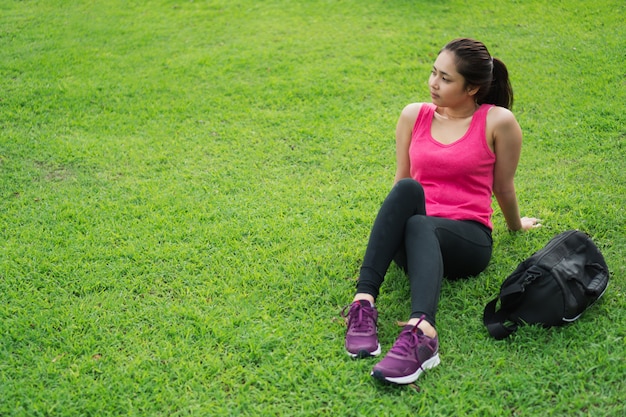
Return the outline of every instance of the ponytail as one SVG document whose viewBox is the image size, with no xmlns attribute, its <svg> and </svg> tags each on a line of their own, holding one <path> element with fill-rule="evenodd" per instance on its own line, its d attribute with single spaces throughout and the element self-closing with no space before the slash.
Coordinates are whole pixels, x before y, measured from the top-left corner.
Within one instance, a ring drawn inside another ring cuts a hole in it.
<svg viewBox="0 0 626 417">
<path fill-rule="evenodd" d="M 488 86 L 486 93 L 479 101 L 477 98 L 477 103 L 480 104 L 487 103 L 511 109 L 514 101 L 512 86 L 511 86 L 506 66 L 502 61 L 497 58 L 492 58 L 493 62 L 492 80 L 490 86 Z"/>
</svg>

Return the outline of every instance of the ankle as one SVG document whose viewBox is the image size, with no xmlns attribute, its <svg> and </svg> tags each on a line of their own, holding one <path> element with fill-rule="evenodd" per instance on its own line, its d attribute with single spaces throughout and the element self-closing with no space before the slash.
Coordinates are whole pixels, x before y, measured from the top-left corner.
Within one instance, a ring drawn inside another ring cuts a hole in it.
<svg viewBox="0 0 626 417">
<path fill-rule="evenodd" d="M 375 301 L 373 296 L 369 294 L 365 293 L 357 293 L 354 297 L 353 302 L 359 301 L 361 300 L 365 300 L 369 301 L 372 306 L 374 306 Z"/>
<path fill-rule="evenodd" d="M 407 324 L 413 326 L 417 325 L 418 328 L 421 329 L 424 334 L 425 335 L 430 338 L 434 338 L 437 336 L 437 332 L 434 326 L 433 326 L 428 322 L 424 320 L 420 320 L 420 318 L 411 318 L 408 322 Z"/>
</svg>

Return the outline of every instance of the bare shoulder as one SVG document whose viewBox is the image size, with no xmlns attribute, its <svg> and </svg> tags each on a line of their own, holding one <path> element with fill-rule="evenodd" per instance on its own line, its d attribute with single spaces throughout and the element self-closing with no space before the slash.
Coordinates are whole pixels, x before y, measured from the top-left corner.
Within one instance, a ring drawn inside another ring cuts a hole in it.
<svg viewBox="0 0 626 417">
<path fill-rule="evenodd" d="M 510 141 L 519 142 L 522 138 L 522 132 L 520 126 L 511 110 L 501 107 L 496 106 L 489 109 L 487 116 L 487 139 L 491 148 L 495 148 L 495 142 Z"/>
<path fill-rule="evenodd" d="M 514 126 L 518 125 L 517 121 L 514 114 L 508 109 L 503 107 L 495 106 L 489 110 L 487 117 L 487 124 L 488 128 L 500 128 Z"/>
<path fill-rule="evenodd" d="M 411 118 L 415 119 L 417 116 L 421 108 L 423 103 L 413 103 L 406 105 L 402 111 L 401 116 L 403 118 Z"/>
<path fill-rule="evenodd" d="M 509 110 L 503 107 L 494 106 L 490 109 L 487 117 L 486 130 L 487 142 L 492 151 L 503 149 L 503 145 L 517 147 L 521 144 L 522 138 L 522 134 L 521 129 L 513 113 Z"/>
<path fill-rule="evenodd" d="M 405 106 L 402 111 L 399 118 L 398 123 L 398 128 L 403 127 L 407 129 L 412 128 L 416 120 L 420 110 L 422 106 L 422 103 L 412 103 Z"/>
</svg>

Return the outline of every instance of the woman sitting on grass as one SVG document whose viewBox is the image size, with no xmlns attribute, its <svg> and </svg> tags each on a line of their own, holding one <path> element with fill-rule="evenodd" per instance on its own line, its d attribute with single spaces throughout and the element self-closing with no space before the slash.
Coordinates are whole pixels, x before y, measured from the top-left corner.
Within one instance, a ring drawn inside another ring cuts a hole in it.
<svg viewBox="0 0 626 417">
<path fill-rule="evenodd" d="M 511 231 L 525 230 L 540 226 L 535 218 L 520 217 L 514 184 L 514 177 L 521 151 L 522 135 L 520 127 L 510 109 L 513 97 L 506 67 L 501 61 L 491 56 L 483 43 L 470 39 L 455 39 L 440 50 L 428 82 L 433 103 L 413 103 L 405 107 L 400 116 L 396 131 L 397 168 L 394 186 L 383 203 L 373 225 L 361 269 L 353 302 L 348 307 L 345 347 L 351 357 L 360 358 L 379 355 L 382 351 L 377 337 L 377 312 L 374 303 L 391 261 L 395 261 L 408 275 L 411 298 L 410 318 L 387 355 L 373 368 L 372 377 L 398 384 L 407 384 L 415 381 L 423 371 L 439 365 L 438 344 L 435 317 L 443 277 L 454 279 L 476 275 L 486 269 L 492 253 L 491 199 L 494 194 Z"/>
</svg>

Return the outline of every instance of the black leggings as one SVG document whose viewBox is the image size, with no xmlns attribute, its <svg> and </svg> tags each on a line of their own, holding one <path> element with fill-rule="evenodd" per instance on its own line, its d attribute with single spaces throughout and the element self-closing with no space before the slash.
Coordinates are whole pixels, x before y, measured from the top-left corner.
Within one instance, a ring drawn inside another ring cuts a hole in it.
<svg viewBox="0 0 626 417">
<path fill-rule="evenodd" d="M 424 192 L 421 184 L 412 179 L 402 179 L 395 185 L 383 203 L 373 225 L 357 284 L 357 293 L 367 293 L 376 298 L 392 259 L 408 274 L 411 297 L 411 318 L 418 318 L 425 314 L 425 319 L 434 326 L 442 279 L 445 275 L 451 280 L 476 275 L 483 271 L 490 261 L 492 250 L 492 240 L 490 228 L 480 223 L 472 221 L 462 221 L 426 216 Z"/>
</svg>

